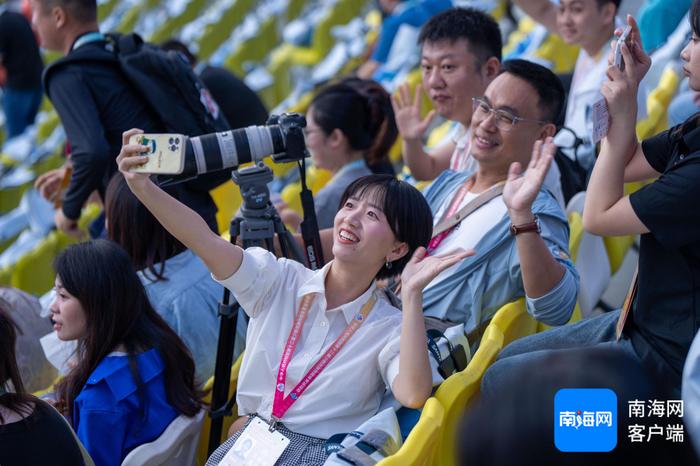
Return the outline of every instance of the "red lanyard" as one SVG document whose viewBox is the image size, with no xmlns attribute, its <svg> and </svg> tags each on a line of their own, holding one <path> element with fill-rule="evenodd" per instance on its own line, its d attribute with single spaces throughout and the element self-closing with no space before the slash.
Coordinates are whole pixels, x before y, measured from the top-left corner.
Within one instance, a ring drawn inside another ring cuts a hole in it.
<svg viewBox="0 0 700 466">
<path fill-rule="evenodd" d="M 475 176 L 471 176 L 460 188 L 453 199 L 449 207 L 438 224 L 443 222 L 455 214 L 462 202 L 468 191 L 473 188 L 475 181 Z M 433 237 L 429 243 L 428 248 L 428 254 L 432 254 L 432 253 L 454 229 L 456 227 L 453 227 L 440 233 Z"/>
<path fill-rule="evenodd" d="M 274 395 L 272 414 L 272 428 L 284 415 L 308 387 L 339 352 L 368 316 L 376 301 L 374 292 L 358 313 L 320 359 L 316 362 L 288 395 L 284 396 L 286 376 L 288 367 L 301 335 L 303 326 L 315 297 L 315 294 L 308 294 L 302 297 L 299 310 L 296 316 L 284 350 L 278 371 L 277 383 Z"/>
</svg>

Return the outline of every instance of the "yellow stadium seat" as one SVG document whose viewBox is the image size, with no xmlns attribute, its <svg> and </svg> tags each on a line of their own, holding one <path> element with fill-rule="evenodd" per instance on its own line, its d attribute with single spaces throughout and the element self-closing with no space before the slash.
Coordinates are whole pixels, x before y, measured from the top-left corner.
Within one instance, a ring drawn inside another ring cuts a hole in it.
<svg viewBox="0 0 700 466">
<path fill-rule="evenodd" d="M 22 256 L 16 263 L 12 269 L 11 285 L 32 294 L 41 295 L 53 287 L 55 274 L 53 267 L 53 261 L 56 256 L 69 245 L 76 242 L 76 240 L 59 231 L 53 231 L 34 248 L 35 249 Z M 87 226 L 100 213 L 100 209 L 96 204 L 91 204 L 84 209 L 77 224 L 87 238 Z"/>
<path fill-rule="evenodd" d="M 445 410 L 436 398 L 432 397 L 427 400 L 423 409 L 418 423 L 414 426 L 405 442 L 397 453 L 380 461 L 376 466 L 431 466 L 437 464 L 437 449 L 439 440 L 445 417 Z"/>
<path fill-rule="evenodd" d="M 207 25 L 203 34 L 198 41 L 198 58 L 202 61 L 207 60 L 219 47 L 222 43 L 230 37 L 231 33 L 243 20 L 248 12 L 255 4 L 255 0 L 232 0 L 229 7 L 221 15 L 219 20 Z"/>
<path fill-rule="evenodd" d="M 211 426 L 211 418 L 207 415 L 204 421 L 199 441 L 197 452 L 197 459 L 198 465 L 203 466 L 208 458 L 208 445 Z M 242 353 L 231 367 L 229 390 L 229 397 L 233 397 L 236 393 L 238 377 L 243 357 Z M 234 404 L 232 415 L 224 418 L 220 443 L 224 441 L 227 437 L 228 430 L 236 419 L 237 415 L 236 407 Z M 213 388 L 214 380 L 212 376 L 205 384 L 203 389 L 206 394 L 203 401 L 207 404 L 211 404 L 211 392 Z"/>
<path fill-rule="evenodd" d="M 581 215 L 577 212 L 571 212 L 568 217 L 569 229 L 570 229 L 569 250 L 571 257 L 571 261 L 575 263 L 584 233 Z M 574 323 L 580 321 L 582 317 L 578 302 L 568 323 Z M 538 322 L 537 331 L 538 332 L 544 331 L 553 328 L 541 322 Z"/>
<path fill-rule="evenodd" d="M 449 377 L 436 391 L 435 396 L 442 405 L 445 411 L 445 425 L 441 432 L 440 440 L 437 451 L 437 459 L 433 464 L 444 466 L 452 466 L 456 465 L 455 456 L 456 449 L 455 441 L 457 426 L 465 411 L 470 405 L 480 390 L 481 380 L 485 372 L 492 364 L 503 347 L 504 335 L 496 325 L 489 325 L 484 333 L 479 347 L 473 358 L 469 363 L 466 369 Z"/>
<path fill-rule="evenodd" d="M 228 232 L 231 219 L 241 206 L 242 200 L 239 187 L 231 181 L 227 181 L 216 188 L 210 191 L 210 193 L 218 209 L 216 216 L 218 227 L 220 233 Z"/>
<path fill-rule="evenodd" d="M 646 139 L 663 131 L 668 128 L 668 107 L 678 88 L 681 77 L 673 64 L 669 64 L 664 70 L 657 86 L 648 96 L 646 103 L 647 107 L 646 118 L 637 122 L 636 128 L 638 139 L 642 140 Z"/>
<path fill-rule="evenodd" d="M 314 195 L 327 184 L 333 176 L 329 171 L 311 166 L 307 168 L 307 185 Z M 301 188 L 300 182 L 294 182 L 286 186 L 281 193 L 281 198 L 289 208 L 300 214 L 302 213 L 301 201 L 299 195 Z"/>
<path fill-rule="evenodd" d="M 490 325 L 494 325 L 500 330 L 503 335 L 503 345 L 506 346 L 516 339 L 536 333 L 538 322 L 528 314 L 524 297 L 500 307 L 492 319 Z"/>
<path fill-rule="evenodd" d="M 328 11 L 327 15 L 317 24 L 313 32 L 310 47 L 299 47 L 288 43 L 280 45 L 270 55 L 269 71 L 274 79 L 273 106 L 282 101 L 292 90 L 289 71 L 293 65 L 310 66 L 317 64 L 328 54 L 335 42 L 331 30 L 334 26 L 347 23 L 360 14 L 361 10 L 366 2 L 357 0 L 338 0 Z"/>
</svg>

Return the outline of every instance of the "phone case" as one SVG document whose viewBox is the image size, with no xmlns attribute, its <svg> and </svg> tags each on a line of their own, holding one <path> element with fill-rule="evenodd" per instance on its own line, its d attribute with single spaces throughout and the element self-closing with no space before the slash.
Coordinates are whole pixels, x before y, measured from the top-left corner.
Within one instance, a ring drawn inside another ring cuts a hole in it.
<svg viewBox="0 0 700 466">
<path fill-rule="evenodd" d="M 140 144 L 149 147 L 149 151 L 141 154 L 148 156 L 149 160 L 144 164 L 137 167 L 133 167 L 130 171 L 142 173 L 165 174 L 181 174 L 184 168 L 185 145 L 188 138 L 181 134 L 140 134 L 130 137 L 129 144 Z"/>
<path fill-rule="evenodd" d="M 618 67 L 619 69 L 624 70 L 624 61 L 622 56 L 621 47 L 622 43 L 626 42 L 631 31 L 631 26 L 626 26 L 619 38 L 616 44 L 614 52 L 614 65 Z M 627 45 L 629 46 L 629 42 Z"/>
</svg>

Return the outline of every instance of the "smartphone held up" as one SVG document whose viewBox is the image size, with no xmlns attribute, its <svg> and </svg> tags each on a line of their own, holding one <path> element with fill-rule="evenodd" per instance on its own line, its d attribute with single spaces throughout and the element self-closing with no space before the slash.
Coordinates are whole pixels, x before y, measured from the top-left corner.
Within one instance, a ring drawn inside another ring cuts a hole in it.
<svg viewBox="0 0 700 466">
<path fill-rule="evenodd" d="M 129 143 L 146 146 L 149 150 L 140 154 L 148 157 L 147 162 L 130 170 L 134 172 L 158 174 L 169 174 L 174 175 L 182 173 L 184 168 L 187 136 L 180 134 L 137 134 L 130 137 Z"/>
</svg>

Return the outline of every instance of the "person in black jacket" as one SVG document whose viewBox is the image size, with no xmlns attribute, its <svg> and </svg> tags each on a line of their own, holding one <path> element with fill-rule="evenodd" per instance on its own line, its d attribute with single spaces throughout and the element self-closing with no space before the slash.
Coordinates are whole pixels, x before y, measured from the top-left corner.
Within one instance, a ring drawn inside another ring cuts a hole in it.
<svg viewBox="0 0 700 466">
<path fill-rule="evenodd" d="M 32 124 L 37 113 L 42 99 L 41 76 L 43 65 L 36 39 L 26 18 L 18 12 L 9 11 L 3 4 L 0 8 L 0 61 L 6 72 L 6 81 L 3 85 L 3 96 L 2 101 L 8 139 L 21 134 L 27 126 Z"/>
<path fill-rule="evenodd" d="M 116 170 L 115 158 L 121 148 L 121 134 L 130 128 L 139 127 L 150 133 L 165 132 L 154 111 L 149 108 L 137 91 L 126 81 L 110 42 L 99 31 L 96 0 L 34 0 L 33 23 L 46 49 L 62 52 L 65 56 L 51 65 L 44 73 L 44 87 L 63 124 L 71 150 L 72 175 L 62 206 L 55 212 L 56 227 L 69 234 L 78 235 L 77 221 L 82 207 L 93 191 L 97 191 L 103 200 L 107 184 Z M 186 184 L 180 184 L 170 188 L 184 202 L 202 215 L 212 230 L 216 230 L 216 206 L 206 190 L 198 190 Z M 65 167 L 49 172 L 38 178 L 35 185 L 44 197 L 49 198 L 56 196 L 62 180 L 68 176 Z M 101 219 L 92 231 L 93 236 L 99 236 L 103 228 Z"/>
</svg>

